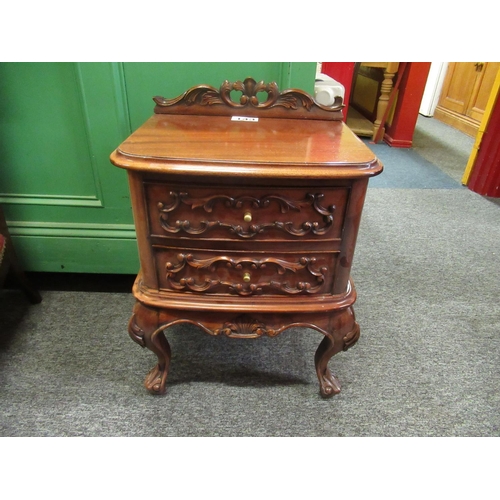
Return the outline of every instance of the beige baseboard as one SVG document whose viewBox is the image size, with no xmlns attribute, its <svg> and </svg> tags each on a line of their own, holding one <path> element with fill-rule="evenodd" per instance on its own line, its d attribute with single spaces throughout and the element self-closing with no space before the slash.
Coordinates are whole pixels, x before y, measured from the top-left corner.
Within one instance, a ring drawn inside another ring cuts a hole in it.
<svg viewBox="0 0 500 500">
<path fill-rule="evenodd" d="M 479 127 L 479 122 L 476 121 L 470 118 L 451 111 L 439 106 L 437 106 L 433 117 L 437 120 L 442 122 L 472 137 L 476 137 Z"/>
</svg>

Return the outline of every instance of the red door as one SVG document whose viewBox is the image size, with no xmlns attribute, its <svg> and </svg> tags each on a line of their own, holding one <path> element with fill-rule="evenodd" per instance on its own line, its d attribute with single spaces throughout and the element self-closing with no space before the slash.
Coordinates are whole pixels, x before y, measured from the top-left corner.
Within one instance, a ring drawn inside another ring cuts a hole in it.
<svg viewBox="0 0 500 500">
<path fill-rule="evenodd" d="M 491 197 L 500 198 L 500 100 L 497 95 L 496 102 L 492 110 L 487 127 L 484 133 L 476 159 L 467 185 L 469 189 L 481 195 Z"/>
</svg>

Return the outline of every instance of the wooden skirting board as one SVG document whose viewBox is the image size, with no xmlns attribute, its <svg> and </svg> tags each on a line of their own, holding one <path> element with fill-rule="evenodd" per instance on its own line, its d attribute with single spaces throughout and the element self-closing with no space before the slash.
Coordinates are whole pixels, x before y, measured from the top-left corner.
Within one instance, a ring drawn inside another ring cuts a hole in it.
<svg viewBox="0 0 500 500">
<path fill-rule="evenodd" d="M 440 106 L 437 106 L 434 113 L 434 118 L 472 137 L 476 136 L 479 128 L 479 124 L 477 121 L 446 109 Z"/>
</svg>

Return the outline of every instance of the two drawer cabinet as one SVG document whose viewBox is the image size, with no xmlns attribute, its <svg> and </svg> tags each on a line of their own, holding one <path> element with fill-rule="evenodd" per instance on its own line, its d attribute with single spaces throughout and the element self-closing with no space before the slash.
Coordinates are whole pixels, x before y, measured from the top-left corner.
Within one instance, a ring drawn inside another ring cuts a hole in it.
<svg viewBox="0 0 500 500">
<path fill-rule="evenodd" d="M 242 82 L 224 82 L 219 89 L 203 85 L 192 88 L 173 100 L 155 96 L 155 114 L 111 154 L 111 163 L 128 171 L 141 268 L 133 288 L 136 303 L 129 325 L 129 335 L 139 344 L 150 349 L 158 358 L 157 364 L 146 377 L 145 386 L 151 393 L 165 393 L 171 353 L 166 334 L 171 325 L 190 322 L 210 334 L 242 339 L 277 335 L 291 327 L 311 328 L 323 335 L 314 359 L 321 396 L 327 397 L 340 392 L 340 383 L 327 367 L 333 355 L 352 346 L 360 335 L 353 309 L 356 294 L 350 273 L 360 219 L 369 178 L 380 173 L 383 167 L 375 156 L 342 122 L 341 101 L 329 107 L 317 104 L 311 96 L 297 89 L 279 91 L 275 83 L 266 84 L 249 78 Z M 235 89 L 242 93 L 239 101 L 232 100 Z M 257 92 L 268 96 L 265 100 L 256 99 Z"/>
</svg>

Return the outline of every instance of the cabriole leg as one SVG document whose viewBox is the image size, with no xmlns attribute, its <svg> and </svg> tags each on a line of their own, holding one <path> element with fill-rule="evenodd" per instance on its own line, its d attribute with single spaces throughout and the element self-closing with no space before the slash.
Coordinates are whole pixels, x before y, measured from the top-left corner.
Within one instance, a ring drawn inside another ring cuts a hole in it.
<svg viewBox="0 0 500 500">
<path fill-rule="evenodd" d="M 320 387 L 320 392 L 323 397 L 330 397 L 340 392 L 341 388 L 339 381 L 330 371 L 328 367 L 328 363 L 332 356 L 336 354 L 342 350 L 346 350 L 354 344 L 359 339 L 359 326 L 355 319 L 354 312 L 351 306 L 343 311 L 336 313 L 332 316 L 329 330 L 331 333 L 326 334 L 319 345 L 315 354 L 315 365 Z"/>
<path fill-rule="evenodd" d="M 137 302 L 134 308 L 134 312 L 129 322 L 129 334 L 133 340 L 143 347 L 147 348 L 157 355 L 158 361 L 157 365 L 147 374 L 144 384 L 147 390 L 153 394 L 164 394 L 166 390 L 166 384 L 171 356 L 171 351 L 170 346 L 163 333 L 164 327 L 158 324 L 158 311 L 147 307 Z"/>
</svg>

